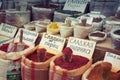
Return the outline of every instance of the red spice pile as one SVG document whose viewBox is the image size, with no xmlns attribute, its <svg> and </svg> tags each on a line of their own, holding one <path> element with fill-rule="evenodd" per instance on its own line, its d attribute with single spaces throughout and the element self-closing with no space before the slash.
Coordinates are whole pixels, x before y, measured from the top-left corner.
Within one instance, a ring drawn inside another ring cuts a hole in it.
<svg viewBox="0 0 120 80">
<path fill-rule="evenodd" d="M 0 50 L 5 51 L 3 52 L 7 52 L 8 47 L 9 43 L 5 43 L 7 44 L 2 44 L 2 46 L 0 46 Z M 26 45 L 25 45 L 24 49 L 28 48 L 30 46 Z M 18 43 L 15 43 L 16 46 Z"/>
<path fill-rule="evenodd" d="M 71 62 L 67 62 L 63 61 L 63 60 L 62 56 L 61 56 L 57 58 L 56 58 L 54 62 L 56 66 L 60 66 L 62 68 L 69 70 L 71 70 L 79 68 L 84 65 L 88 63 L 89 60 L 87 58 L 80 56 L 76 55 L 72 55 L 72 61 Z"/>
<path fill-rule="evenodd" d="M 38 62 L 40 62 L 38 60 L 37 51 L 36 51 L 30 55 L 27 56 L 27 58 L 33 61 Z M 55 55 L 47 53 L 45 57 L 45 60 L 43 61 L 45 61 L 54 56 Z"/>
</svg>

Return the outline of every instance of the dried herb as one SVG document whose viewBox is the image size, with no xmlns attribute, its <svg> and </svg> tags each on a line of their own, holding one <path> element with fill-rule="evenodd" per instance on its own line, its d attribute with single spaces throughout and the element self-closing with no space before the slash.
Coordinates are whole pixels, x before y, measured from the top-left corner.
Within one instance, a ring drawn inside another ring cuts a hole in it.
<svg viewBox="0 0 120 80">
<path fill-rule="evenodd" d="M 113 33 L 119 35 L 120 35 L 120 30 L 118 30 Z"/>
<path fill-rule="evenodd" d="M 100 37 L 104 37 L 106 35 L 102 33 L 91 33 L 90 36 Z"/>
</svg>

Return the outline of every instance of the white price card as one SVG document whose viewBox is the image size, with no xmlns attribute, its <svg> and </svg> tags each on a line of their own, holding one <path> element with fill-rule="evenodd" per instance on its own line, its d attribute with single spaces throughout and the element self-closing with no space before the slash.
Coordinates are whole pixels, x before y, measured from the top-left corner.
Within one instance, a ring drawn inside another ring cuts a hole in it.
<svg viewBox="0 0 120 80">
<path fill-rule="evenodd" d="M 24 29 L 23 30 L 23 42 L 29 45 L 32 44 L 34 44 L 38 36 L 38 33 Z M 14 41 L 17 42 L 19 42 L 20 38 L 20 30 L 23 28 L 19 29 L 19 30 L 16 36 L 15 37 Z"/>
<path fill-rule="evenodd" d="M 72 37 L 69 37 L 68 44 L 67 42 L 67 47 L 69 47 L 73 50 L 73 54 L 83 56 L 88 58 L 91 59 L 94 52 L 95 47 L 96 43 L 96 42 L 88 40 L 81 39 Z"/>
<path fill-rule="evenodd" d="M 78 11 L 84 13 L 84 12 L 89 1 L 90 0 L 67 0 L 64 6 L 63 10 L 65 10 Z"/>
<path fill-rule="evenodd" d="M 1 23 L 0 28 L 0 35 L 6 36 L 12 38 L 14 37 L 17 31 L 17 27 L 7 24 L 3 23 Z"/>
<path fill-rule="evenodd" d="M 109 62 L 111 63 L 114 71 L 116 71 L 120 70 L 120 55 L 115 54 L 110 52 L 106 52 L 104 59 L 104 61 Z"/>
<path fill-rule="evenodd" d="M 63 47 L 64 47 L 65 41 L 67 39 L 53 35 L 44 33 L 40 42 L 40 46 L 51 49 L 58 51 L 62 51 Z"/>
</svg>

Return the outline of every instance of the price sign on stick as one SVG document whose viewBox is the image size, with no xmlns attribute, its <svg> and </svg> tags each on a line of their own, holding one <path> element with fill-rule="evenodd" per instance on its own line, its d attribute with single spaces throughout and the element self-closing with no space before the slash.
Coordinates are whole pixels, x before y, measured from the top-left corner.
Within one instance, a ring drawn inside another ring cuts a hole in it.
<svg viewBox="0 0 120 80">
<path fill-rule="evenodd" d="M 24 29 L 23 30 L 23 41 L 22 39 L 23 43 L 27 43 L 28 45 L 31 44 L 35 43 L 36 40 L 38 36 L 38 33 Z M 19 29 L 19 30 L 14 40 L 14 41 L 19 42 L 20 38 L 20 33 L 21 29 Z"/>
<path fill-rule="evenodd" d="M 96 42 L 88 40 L 81 39 L 72 37 L 70 37 L 68 41 L 67 47 L 69 47 L 73 50 L 73 54 L 78 55 L 80 55 L 88 58 L 91 59 L 95 48 Z"/>
<path fill-rule="evenodd" d="M 89 1 L 90 0 L 67 0 L 64 6 L 63 10 L 77 11 L 84 13 L 84 12 Z"/>
<path fill-rule="evenodd" d="M 104 59 L 104 61 L 110 62 L 112 65 L 114 71 L 116 71 L 120 70 L 120 55 L 115 54 L 110 52 L 106 52 Z"/>
</svg>

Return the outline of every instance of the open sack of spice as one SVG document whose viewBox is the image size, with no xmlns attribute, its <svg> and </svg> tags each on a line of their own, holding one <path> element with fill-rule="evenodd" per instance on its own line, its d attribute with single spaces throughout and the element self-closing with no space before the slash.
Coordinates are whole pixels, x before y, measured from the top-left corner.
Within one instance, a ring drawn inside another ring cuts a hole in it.
<svg viewBox="0 0 120 80">
<path fill-rule="evenodd" d="M 7 77 L 6 79 L 7 76 L 6 77 L 7 74 L 8 65 L 9 61 L 7 60 L 0 59 L 0 71 L 1 69 L 0 74 L 0 80 L 7 80 Z"/>
<path fill-rule="evenodd" d="M 52 61 L 51 60 L 50 67 L 49 76 L 49 80 L 81 80 L 81 75 L 89 68 L 92 63 L 92 59 L 89 59 L 85 57 L 77 55 L 73 55 L 73 52 L 71 48 L 67 47 L 61 52 L 64 54 L 62 54 Z"/>
<path fill-rule="evenodd" d="M 47 75 L 49 75 L 49 71 L 50 61 L 57 57 L 57 55 L 61 54 L 62 53 L 58 52 L 57 53 L 53 51 L 54 52 L 49 52 L 49 49 L 48 48 L 44 48 L 39 45 L 35 47 L 28 52 L 23 55 L 22 58 L 22 63 L 21 61 L 22 69 L 21 67 L 22 73 L 22 79 L 25 80 L 23 79 L 36 80 L 49 80 L 49 76 Z"/>
<path fill-rule="evenodd" d="M 112 67 L 113 67 L 111 63 L 109 62 L 101 61 L 99 61 L 95 63 L 83 74 L 82 79 L 83 80 L 119 80 L 120 78 L 120 71 L 114 71 Z"/>
<path fill-rule="evenodd" d="M 4 77 L 9 80 L 10 79 L 14 80 L 13 79 L 21 80 L 21 72 L 20 74 L 21 70 L 20 71 L 21 67 L 21 64 L 20 66 L 21 60 L 22 55 L 29 51 L 30 50 L 34 47 L 34 44 L 29 45 L 24 43 L 23 40 L 23 30 L 20 30 L 20 38 L 18 39 L 21 39 L 17 42 L 14 40 L 9 41 L 0 45 L 0 57 L 5 65 L 6 62 L 7 63 L 6 66 L 8 67 L 4 70 L 6 70 L 6 73 L 2 73 L 6 76 Z M 1 68 L 0 68 L 1 70 L 3 69 Z M 1 80 L 3 80 L 2 78 Z"/>
<path fill-rule="evenodd" d="M 33 45 L 35 44 L 28 45 L 24 43 L 23 43 L 22 39 L 23 41 L 23 32 L 21 29 L 20 34 L 20 38 L 19 42 L 14 42 L 14 40 L 9 41 L 4 43 L 0 45 L 0 58 L 5 59 L 12 60 L 16 60 L 20 58 L 21 58 L 21 57 L 24 53 L 28 51 L 35 46 Z"/>
</svg>

